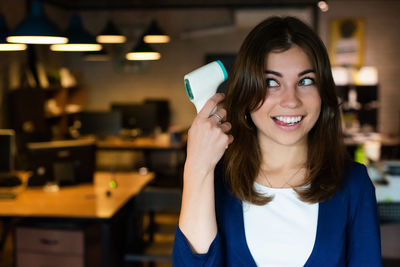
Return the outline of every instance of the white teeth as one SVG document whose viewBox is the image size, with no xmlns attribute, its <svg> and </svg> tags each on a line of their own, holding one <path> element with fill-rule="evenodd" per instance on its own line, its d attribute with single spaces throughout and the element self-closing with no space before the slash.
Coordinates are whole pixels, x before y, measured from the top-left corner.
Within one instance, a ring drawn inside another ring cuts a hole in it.
<svg viewBox="0 0 400 267">
<path fill-rule="evenodd" d="M 302 116 L 291 117 L 277 116 L 279 117 L 274 117 L 278 120 L 288 124 L 293 124 L 299 122 L 302 118 Z"/>
</svg>

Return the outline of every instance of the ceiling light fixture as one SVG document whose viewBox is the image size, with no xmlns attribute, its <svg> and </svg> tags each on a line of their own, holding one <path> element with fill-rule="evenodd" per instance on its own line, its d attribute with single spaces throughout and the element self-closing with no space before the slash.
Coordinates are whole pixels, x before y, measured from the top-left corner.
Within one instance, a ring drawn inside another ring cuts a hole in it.
<svg viewBox="0 0 400 267">
<path fill-rule="evenodd" d="M 327 2 L 328 1 L 318 1 L 318 6 L 322 12 L 327 12 L 329 10 L 329 6 Z"/>
<path fill-rule="evenodd" d="M 158 24 L 155 20 L 153 20 L 150 25 L 149 27 L 144 34 L 144 38 L 143 39 L 145 43 L 167 43 L 170 41 L 170 37 L 161 30 Z"/>
<path fill-rule="evenodd" d="M 100 43 L 105 43 L 109 44 L 118 43 L 125 43 L 126 41 L 126 37 L 120 33 L 120 32 L 115 25 L 111 20 L 109 20 L 106 25 L 104 29 L 96 38 L 97 42 Z"/>
<path fill-rule="evenodd" d="M 28 45 L 24 44 L 8 43 L 6 40 L 7 35 L 8 37 L 9 31 L 5 21 L 4 16 L 0 14 L 0 51 L 19 51 L 26 50 L 27 46 Z"/>
<path fill-rule="evenodd" d="M 28 17 L 19 24 L 14 31 L 11 36 L 7 37 L 7 41 L 13 43 L 36 44 L 58 44 L 65 43 L 69 40 L 64 36 L 60 35 L 59 31 L 56 26 L 47 19 L 44 13 L 43 6 L 40 1 L 35 0 L 31 3 L 30 10 Z"/>
<path fill-rule="evenodd" d="M 161 54 L 153 49 L 152 49 L 150 45 L 146 44 L 143 40 L 141 37 L 138 43 L 132 50 L 132 51 L 126 54 L 126 59 L 129 60 L 157 60 L 161 58 Z"/>
<path fill-rule="evenodd" d="M 84 28 L 81 19 L 78 15 L 73 15 L 70 20 L 70 24 L 67 30 L 66 35 L 69 39 L 68 43 L 64 44 L 55 44 L 50 46 L 51 51 L 68 51 L 72 52 L 77 51 L 98 51 L 102 49 L 102 46 L 96 42 L 95 38 L 86 30 Z"/>
</svg>

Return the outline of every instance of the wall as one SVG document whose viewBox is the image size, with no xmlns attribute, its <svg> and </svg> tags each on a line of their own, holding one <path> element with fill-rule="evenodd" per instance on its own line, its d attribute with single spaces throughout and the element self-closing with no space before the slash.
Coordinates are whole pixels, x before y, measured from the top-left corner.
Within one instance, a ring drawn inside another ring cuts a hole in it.
<svg viewBox="0 0 400 267">
<path fill-rule="evenodd" d="M 108 107 L 110 101 L 140 101 L 146 97 L 166 97 L 171 100 L 173 120 L 174 124 L 188 126 L 196 112 L 187 98 L 183 90 L 182 78 L 185 73 L 203 64 L 205 53 L 236 53 L 250 28 L 239 28 L 223 33 L 183 40 L 182 35 L 186 31 L 234 24 L 235 15 L 230 9 L 195 9 L 167 10 L 159 11 L 130 11 L 98 14 L 98 12 L 90 12 L 82 13 L 84 20 L 93 32 L 100 31 L 105 22 L 105 17 L 112 17 L 123 30 L 131 36 L 137 35 L 152 18 L 156 18 L 167 32 L 172 35 L 172 42 L 166 45 L 154 45 L 162 54 L 162 60 L 155 62 L 148 62 L 134 71 L 134 67 L 127 64 L 124 71 L 116 71 L 112 64 L 75 61 L 75 66 L 80 65 L 89 92 L 87 104 L 88 109 L 104 109 Z M 325 44 L 329 46 L 329 23 L 332 18 L 343 17 L 360 17 L 365 19 L 365 46 L 364 65 L 373 65 L 377 67 L 379 72 L 380 88 L 379 97 L 380 101 L 379 128 L 381 132 L 394 135 L 399 133 L 400 123 L 400 105 L 396 104 L 400 97 L 400 74 L 400 66 L 395 62 L 400 62 L 400 35 L 395 25 L 400 25 L 400 18 L 398 14 L 400 7 L 400 1 L 386 1 L 372 0 L 370 1 L 330 1 L 330 10 L 326 13 L 320 13 L 319 24 L 319 32 Z M 282 11 L 273 10 L 271 14 L 282 14 Z"/>
<path fill-rule="evenodd" d="M 117 25 L 129 37 L 129 43 L 123 46 L 106 48 L 113 51 L 114 57 L 113 62 L 88 62 L 83 60 L 81 54 L 49 52 L 46 47 L 37 48 L 39 57 L 55 66 L 66 65 L 81 73 L 82 85 L 87 89 L 86 108 L 91 109 L 108 109 L 111 101 L 140 101 L 147 97 L 165 97 L 171 100 L 173 121 L 175 125 L 189 126 L 196 110 L 187 99 L 184 91 L 182 79 L 184 74 L 203 64 L 205 53 L 236 53 L 250 28 L 230 27 L 235 24 L 235 13 L 230 9 L 218 8 L 220 9 L 188 9 L 92 11 L 80 12 L 85 26 L 93 35 L 100 32 L 109 17 L 113 19 Z M 365 34 L 365 65 L 377 65 L 380 81 L 380 99 L 379 128 L 383 133 L 398 134 L 400 126 L 400 105 L 396 104 L 400 97 L 400 66 L 400 35 L 396 25 L 400 25 L 400 1 L 390 0 L 349 1 L 331 0 L 328 13 L 320 13 L 319 32 L 325 43 L 329 46 L 329 23 L 332 18 L 345 17 L 357 17 L 364 18 L 366 23 Z M 172 37 L 171 43 L 153 46 L 163 54 L 160 61 L 141 63 L 122 62 L 121 58 L 134 44 L 139 35 L 154 17 Z M 1 1 L 0 10 L 5 16 L 11 29 L 25 16 L 24 0 L 13 1 Z M 62 29 L 67 28 L 70 12 L 46 5 L 46 14 Z M 182 38 L 183 33 L 191 31 L 228 25 L 222 33 L 200 37 Z M 3 55 L 0 63 L 1 77 L 4 77 L 8 63 L 26 59 L 25 51 Z M 270 10 L 268 14 L 282 14 L 282 11 Z"/>
<path fill-rule="evenodd" d="M 148 11 L 138 12 L 119 12 L 116 21 L 122 31 L 127 33 L 133 40 L 121 49 L 122 56 L 134 46 L 138 36 L 145 26 L 144 22 L 150 22 L 150 18 L 156 18 L 163 27 L 165 31 L 171 34 L 171 42 L 167 44 L 151 45 L 162 54 L 161 60 L 148 62 L 99 62 L 87 62 L 75 57 L 72 62 L 71 67 L 81 69 L 85 85 L 88 89 L 87 104 L 87 109 L 107 109 L 111 102 L 134 102 L 141 101 L 145 98 L 169 98 L 171 106 L 173 123 L 180 125 L 189 125 L 196 111 L 186 97 L 183 85 L 183 78 L 184 74 L 203 64 L 205 53 L 235 53 L 238 49 L 241 42 L 247 32 L 241 30 L 224 34 L 184 40 L 180 39 L 180 32 L 192 28 L 199 28 L 198 23 L 206 17 L 207 21 L 202 27 L 210 25 L 230 25 L 230 11 L 204 10 L 168 10 L 149 13 Z M 83 19 L 89 25 L 96 20 L 96 14 L 83 14 Z M 105 22 L 99 20 L 98 26 L 103 26 Z M 129 27 L 135 32 L 129 34 Z M 137 29 L 138 25 L 143 25 L 142 29 Z"/>
<path fill-rule="evenodd" d="M 380 108 L 378 118 L 379 128 L 381 132 L 392 135 L 397 135 L 400 131 L 400 107 L 399 103 L 400 97 L 400 36 L 399 32 L 400 18 L 399 14 L 400 8 L 400 1 L 377 1 L 329 1 L 330 8 L 328 12 L 320 14 L 320 34 L 325 43 L 329 45 L 329 21 L 334 18 L 350 17 L 363 18 L 365 21 L 365 46 L 364 65 L 376 66 L 378 68 L 379 82 L 379 90 Z"/>
<path fill-rule="evenodd" d="M 10 52 L 0 51 L 0 127 L 7 127 L 6 111 L 6 94 L 10 87 L 15 87 L 17 88 L 24 83 L 21 78 L 24 74 L 24 70 L 28 68 L 28 51 L 16 51 Z M 0 14 L 4 16 L 8 28 L 11 32 L 26 16 L 26 0 L 9 0 L 7 1 L 0 1 Z M 67 64 L 64 56 L 58 56 L 49 52 L 49 45 L 36 45 L 31 47 L 37 52 L 37 58 L 51 68 L 58 68 Z M 58 27 L 65 30 L 68 13 L 61 9 L 50 5 L 45 5 L 45 13 L 50 20 Z"/>
<path fill-rule="evenodd" d="M 195 116 L 195 108 L 188 99 L 184 90 L 183 79 L 184 74 L 204 64 L 206 53 L 236 53 L 249 30 L 265 17 L 274 14 L 295 14 L 303 17 L 310 22 L 310 10 L 301 9 L 297 10 L 257 10 L 238 13 L 226 8 L 218 9 L 179 9 L 103 12 L 80 12 L 86 27 L 92 32 L 100 32 L 108 17 L 112 19 L 117 25 L 128 37 L 129 43 L 119 50 L 124 53 L 131 49 L 138 37 L 149 23 L 151 19 L 155 18 L 166 32 L 171 35 L 171 42 L 167 44 L 152 45 L 162 54 L 162 58 L 158 61 L 139 63 L 126 62 L 122 63 L 115 62 L 90 62 L 84 61 L 78 56 L 70 57 L 70 67 L 81 70 L 83 81 L 88 92 L 86 107 L 90 109 L 108 109 L 111 102 L 125 101 L 131 102 L 140 101 L 146 98 L 168 98 L 171 104 L 172 112 L 172 123 L 179 126 L 188 127 Z M 202 34 L 204 30 L 209 28 L 222 30 L 215 34 Z M 248 25 L 244 26 L 246 20 Z M 110 51 L 110 47 L 106 47 Z"/>
</svg>

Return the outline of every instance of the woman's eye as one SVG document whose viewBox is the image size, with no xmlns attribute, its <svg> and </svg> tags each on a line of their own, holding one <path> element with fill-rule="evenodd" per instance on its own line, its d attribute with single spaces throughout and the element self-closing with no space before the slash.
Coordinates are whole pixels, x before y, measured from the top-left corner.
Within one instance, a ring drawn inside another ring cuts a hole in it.
<svg viewBox="0 0 400 267">
<path fill-rule="evenodd" d="M 275 87 L 279 86 L 278 82 L 273 79 L 266 79 L 266 86 L 269 87 Z"/>
<path fill-rule="evenodd" d="M 300 87 L 301 86 L 313 85 L 315 82 L 313 78 L 306 77 L 302 79 L 301 79 L 299 83 Z"/>
</svg>

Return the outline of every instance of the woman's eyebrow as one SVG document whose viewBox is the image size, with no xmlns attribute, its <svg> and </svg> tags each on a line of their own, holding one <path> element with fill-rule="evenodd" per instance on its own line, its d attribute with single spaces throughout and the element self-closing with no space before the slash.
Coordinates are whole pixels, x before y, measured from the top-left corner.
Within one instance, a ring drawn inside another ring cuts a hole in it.
<svg viewBox="0 0 400 267">
<path fill-rule="evenodd" d="M 283 77 L 284 76 L 280 73 L 275 71 L 269 70 L 265 70 L 264 74 L 270 74 L 275 75 L 279 77 Z M 315 73 L 315 70 L 311 69 L 308 69 L 303 71 L 298 74 L 299 77 L 309 73 Z"/>
<path fill-rule="evenodd" d="M 282 74 L 278 72 L 269 70 L 265 70 L 265 72 L 263 73 L 268 74 L 272 74 L 277 76 L 282 77 Z"/>
<path fill-rule="evenodd" d="M 310 69 L 303 71 L 298 74 L 299 77 L 309 73 L 315 73 L 315 70 L 311 69 Z"/>
</svg>

